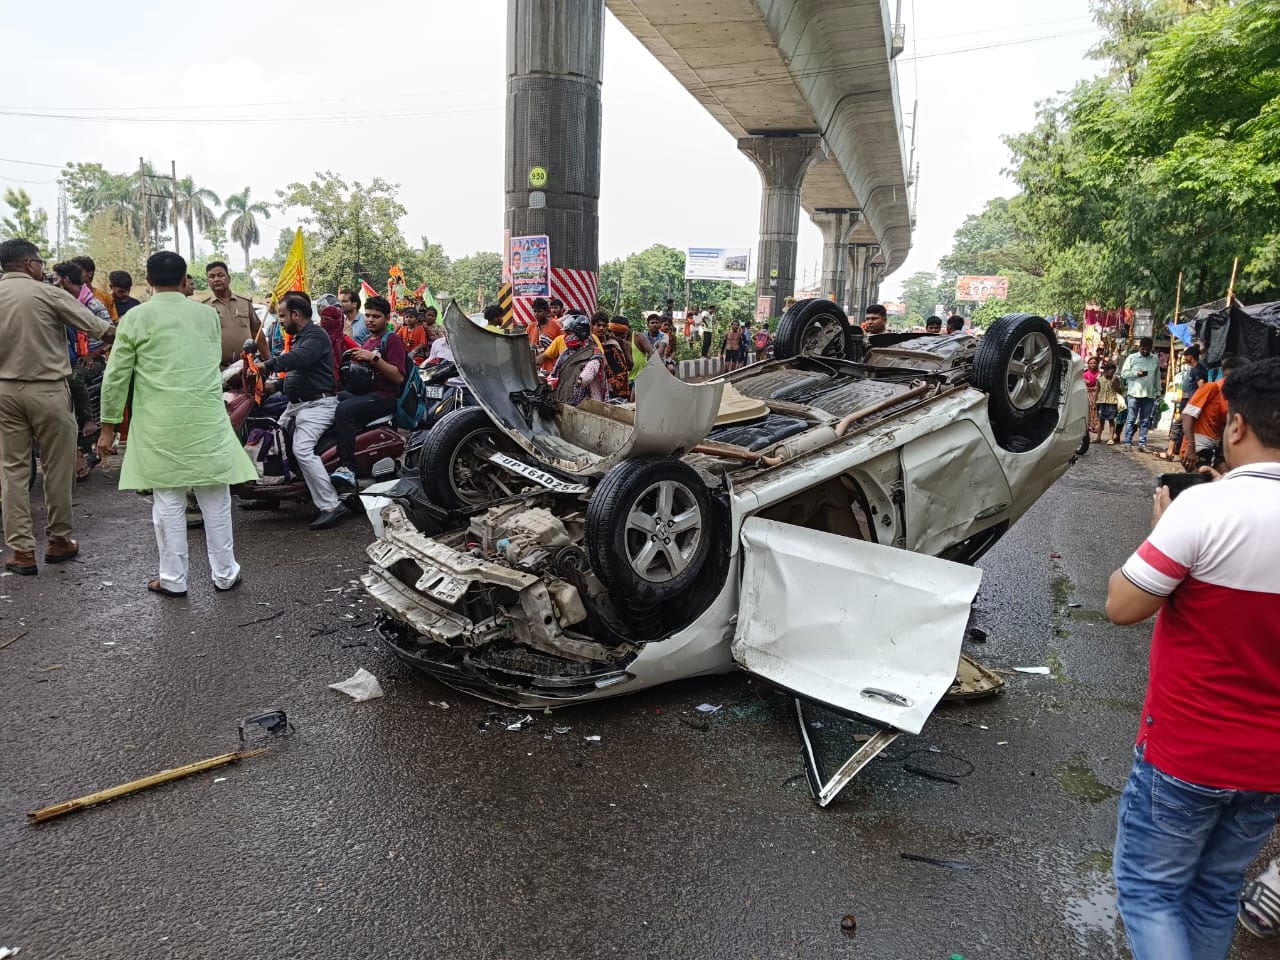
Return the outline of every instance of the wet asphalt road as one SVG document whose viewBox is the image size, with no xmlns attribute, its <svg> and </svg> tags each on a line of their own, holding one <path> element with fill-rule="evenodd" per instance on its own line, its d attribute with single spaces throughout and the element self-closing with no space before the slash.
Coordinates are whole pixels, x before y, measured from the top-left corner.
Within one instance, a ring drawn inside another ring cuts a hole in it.
<svg viewBox="0 0 1280 960">
<path fill-rule="evenodd" d="M 22 960 L 119 958 L 539 958 L 590 957 L 1127 958 L 1115 911 L 1108 853 L 1143 689 L 1149 625 L 1117 630 L 1102 617 L 1106 577 L 1146 533 L 1154 462 L 1096 446 L 990 553 L 976 621 L 990 639 L 967 650 L 991 667 L 1049 665 L 1052 676 L 1012 675 L 1002 696 L 938 711 L 919 738 L 902 738 L 825 811 L 809 799 L 786 703 L 743 675 L 669 685 L 638 696 L 542 716 L 523 732 L 479 728 L 493 708 L 408 673 L 366 633 L 369 608 L 349 589 L 371 535 L 362 520 L 322 535 L 306 531 L 300 514 L 237 514 L 237 540 L 247 584 L 237 594 L 214 595 L 196 531 L 191 598 L 165 601 L 143 590 L 155 562 L 147 499 L 112 491 L 99 474 L 78 490 L 80 561 L 30 578 L 0 577 L 0 642 L 27 631 L 0 653 L 0 945 L 23 947 Z M 235 748 L 237 718 L 269 705 L 286 708 L 298 732 L 263 756 L 43 825 L 28 825 L 25 811 Z M 325 687 L 364 666 L 381 679 L 386 698 L 358 705 Z M 818 732 L 835 755 L 856 730 L 828 716 Z M 681 723 L 702 702 L 724 705 L 705 731 Z M 955 786 L 907 772 L 908 762 L 954 775 Z M 903 860 L 902 852 L 955 861 L 965 870 Z M 1235 958 L 1269 956 L 1242 933 Z M 854 936 L 839 929 L 844 914 L 858 919 Z"/>
</svg>

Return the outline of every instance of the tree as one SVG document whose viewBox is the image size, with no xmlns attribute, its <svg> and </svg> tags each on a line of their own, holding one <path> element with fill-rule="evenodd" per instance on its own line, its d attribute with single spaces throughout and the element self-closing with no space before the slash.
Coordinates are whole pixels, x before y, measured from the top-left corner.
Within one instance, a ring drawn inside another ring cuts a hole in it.
<svg viewBox="0 0 1280 960">
<path fill-rule="evenodd" d="M 114 213 L 109 210 L 104 210 L 82 221 L 79 232 L 80 234 L 77 253 L 83 253 L 93 258 L 98 267 L 99 282 L 105 284 L 106 274 L 112 270 L 122 269 L 129 272 L 140 287 L 145 277 L 145 254 L 143 242 L 129 231 L 121 229 Z"/>
<path fill-rule="evenodd" d="M 196 226 L 204 233 L 209 230 L 219 219 L 210 205 L 219 205 L 221 201 L 216 193 L 206 188 L 197 187 L 192 177 L 188 176 L 178 181 L 176 187 L 176 207 L 178 216 L 186 225 L 188 236 L 188 254 L 193 260 L 196 254 L 195 235 Z"/>
<path fill-rule="evenodd" d="M 496 303 L 498 290 L 501 285 L 503 263 L 501 253 L 485 251 L 476 253 L 453 261 L 450 282 L 450 293 L 469 311 L 480 309 L 482 298 L 485 305 Z"/>
<path fill-rule="evenodd" d="M 939 297 L 939 281 L 936 273 L 921 271 L 913 274 L 904 281 L 902 296 L 906 308 L 907 322 L 912 325 L 922 324 L 925 318 L 933 314 L 938 304 L 942 302 Z"/>
<path fill-rule="evenodd" d="M 268 205 L 262 202 L 250 202 L 250 188 L 246 187 L 242 192 L 228 196 L 225 202 L 225 209 L 220 219 L 224 227 L 230 219 L 229 231 L 230 239 L 241 246 L 244 252 L 246 274 L 250 269 L 250 248 L 260 242 L 261 238 L 256 216 L 260 215 L 265 219 L 270 219 L 271 214 Z"/>
<path fill-rule="evenodd" d="M 81 227 L 87 219 L 103 213 L 111 217 L 118 225 L 137 238 L 141 238 L 142 217 L 140 209 L 137 205 L 132 177 L 128 174 L 115 174 L 108 171 L 99 163 L 68 163 L 58 179 L 66 188 L 69 202 L 79 212 L 74 221 Z"/>
<path fill-rule="evenodd" d="M 294 182 L 277 192 L 281 210 L 297 210 L 307 241 L 309 278 L 313 289 L 330 291 L 355 284 L 362 277 L 377 289 L 383 284 L 391 266 L 405 259 L 411 252 L 398 226 L 406 211 L 397 198 L 398 185 L 376 178 L 367 186 L 358 182 L 349 185 L 333 172 L 317 172 L 310 183 Z M 418 283 L 445 280 L 447 276 L 421 277 L 402 262 L 410 279 Z M 426 265 L 429 245 L 424 244 L 423 264 L 415 263 L 415 270 Z"/>
<path fill-rule="evenodd" d="M 48 217 L 46 211 L 42 209 L 32 210 L 32 200 L 25 190 L 9 188 L 5 190 L 3 199 L 12 212 L 12 216 L 4 218 L 0 223 L 0 239 L 26 239 L 40 247 L 43 257 L 48 257 L 47 247 L 48 243 L 47 228 Z"/>
</svg>

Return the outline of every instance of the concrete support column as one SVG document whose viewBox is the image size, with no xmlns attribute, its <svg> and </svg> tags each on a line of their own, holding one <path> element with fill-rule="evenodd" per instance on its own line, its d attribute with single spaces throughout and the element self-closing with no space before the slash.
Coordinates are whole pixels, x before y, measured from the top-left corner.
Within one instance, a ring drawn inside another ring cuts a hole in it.
<svg viewBox="0 0 1280 960">
<path fill-rule="evenodd" d="M 754 162 L 761 175 L 763 186 L 761 203 L 759 247 L 757 261 L 757 297 L 772 297 L 771 317 L 781 315 L 783 301 L 794 294 L 801 186 L 810 164 L 820 155 L 821 137 L 815 134 L 753 136 L 738 140 L 738 148 Z"/>
<path fill-rule="evenodd" d="M 860 325 L 864 320 L 866 307 L 874 301 L 870 299 L 870 275 L 871 261 L 878 248 L 876 244 L 855 243 L 848 246 L 848 256 L 850 265 L 847 308 L 851 321 Z"/>
<path fill-rule="evenodd" d="M 849 238 L 858 221 L 860 211 L 853 209 L 816 210 L 811 218 L 823 236 L 823 256 L 819 296 L 830 297 L 838 303 L 844 301 L 846 290 L 845 280 Z"/>
<path fill-rule="evenodd" d="M 605 0 L 508 0 L 507 40 L 506 171 L 505 175 L 506 225 L 512 236 L 549 235 L 552 267 L 598 272 L 598 205 L 600 190 L 602 56 Z"/>
</svg>

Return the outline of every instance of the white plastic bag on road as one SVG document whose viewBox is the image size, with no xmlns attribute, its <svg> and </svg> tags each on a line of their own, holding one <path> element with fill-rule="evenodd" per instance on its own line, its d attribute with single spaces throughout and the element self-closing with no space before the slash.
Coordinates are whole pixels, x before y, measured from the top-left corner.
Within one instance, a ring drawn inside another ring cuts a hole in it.
<svg viewBox="0 0 1280 960">
<path fill-rule="evenodd" d="M 329 688 L 348 695 L 355 701 L 360 702 L 383 697 L 384 693 L 376 677 L 364 669 L 360 667 L 353 676 L 346 680 L 329 685 Z"/>
</svg>

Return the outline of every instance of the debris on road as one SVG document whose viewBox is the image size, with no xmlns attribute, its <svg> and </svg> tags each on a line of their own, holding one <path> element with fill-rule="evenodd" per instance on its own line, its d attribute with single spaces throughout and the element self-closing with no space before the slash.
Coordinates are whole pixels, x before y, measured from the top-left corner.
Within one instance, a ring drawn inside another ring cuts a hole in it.
<svg viewBox="0 0 1280 960">
<path fill-rule="evenodd" d="M 363 668 L 359 668 L 351 677 L 344 681 L 328 685 L 330 689 L 346 694 L 357 702 L 361 702 L 383 697 L 384 693 L 376 677 Z"/>
<path fill-rule="evenodd" d="M 709 730 L 710 726 L 708 721 L 702 717 L 692 717 L 680 716 L 679 719 L 681 723 L 695 730 L 704 731 Z"/>
<path fill-rule="evenodd" d="M 599 735 L 587 735 L 589 736 L 584 736 L 584 740 L 591 742 L 600 742 L 603 738 Z"/>
<path fill-rule="evenodd" d="M 708 703 L 704 703 L 697 706 L 695 709 L 700 713 L 711 715 L 716 713 L 723 707 L 720 705 L 713 705 Z"/>
<path fill-rule="evenodd" d="M 237 624 L 237 627 L 246 627 L 252 625 L 268 622 L 283 616 L 284 611 L 280 610 L 275 613 L 259 618 Z"/>
<path fill-rule="evenodd" d="M 1051 675 L 1051 669 L 1046 666 L 1030 666 L 1026 667 L 1014 667 L 1013 669 L 1017 672 L 1034 675 Z"/>
<path fill-rule="evenodd" d="M 570 732 L 572 728 L 569 726 L 555 726 L 552 728 L 554 733 L 558 735 L 562 735 L 566 734 Z"/>
<path fill-rule="evenodd" d="M 973 869 L 970 865 L 959 861 L 934 858 L 927 856 L 901 852 L 900 857 L 904 860 L 923 863 L 959 871 L 969 871 Z"/>
<path fill-rule="evenodd" d="M 533 723 L 533 718 L 531 714 L 526 714 L 524 717 L 506 724 L 506 730 L 513 732 L 522 730 Z"/>
<path fill-rule="evenodd" d="M 46 666 L 37 668 L 37 671 L 43 673 L 59 670 L 64 668 L 64 665 L 60 663 L 57 663 Z"/>
<path fill-rule="evenodd" d="M 262 734 L 285 737 L 292 735 L 296 730 L 289 721 L 286 713 L 283 709 L 273 708 L 241 718 L 238 725 L 238 734 L 241 744 L 257 738 Z M 256 726 L 259 730 L 255 732 L 251 728 Z"/>
<path fill-rule="evenodd" d="M 224 754 L 168 770 L 86 795 L 69 801 L 45 807 L 27 814 L 28 818 L 35 823 L 44 822 L 63 815 L 138 792 L 160 784 L 172 781 L 262 754 L 266 749 L 258 749 Z"/>
<path fill-rule="evenodd" d="M 841 920 L 840 925 L 842 930 L 847 933 L 851 933 L 855 931 L 857 926 L 856 918 L 851 914 L 846 914 Z"/>
<path fill-rule="evenodd" d="M 18 640 L 28 635 L 29 631 L 24 631 L 19 633 L 3 643 L 0 643 L 0 649 L 4 649 Z"/>
<path fill-rule="evenodd" d="M 445 701 L 428 701 L 428 705 L 434 706 L 440 709 L 449 709 L 450 707 L 449 703 Z"/>
<path fill-rule="evenodd" d="M 972 642 L 981 644 L 987 642 L 989 634 L 986 631 L 976 627 L 969 628 L 968 639 Z"/>
<path fill-rule="evenodd" d="M 0 947 L 0 960 L 8 960 L 8 958 L 16 957 L 22 948 L 15 947 Z"/>
</svg>

